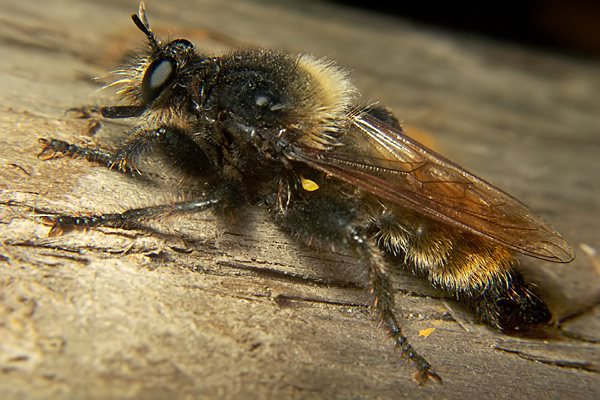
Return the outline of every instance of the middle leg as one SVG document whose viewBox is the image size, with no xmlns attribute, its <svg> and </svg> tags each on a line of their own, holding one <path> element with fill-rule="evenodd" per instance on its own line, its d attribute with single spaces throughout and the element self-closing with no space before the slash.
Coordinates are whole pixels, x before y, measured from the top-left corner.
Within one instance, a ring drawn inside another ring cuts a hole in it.
<svg viewBox="0 0 600 400">
<path fill-rule="evenodd" d="M 143 228 L 143 222 L 161 217 L 177 214 L 198 212 L 213 208 L 220 203 L 219 198 L 210 198 L 198 199 L 170 204 L 131 209 L 121 213 L 111 213 L 94 215 L 82 216 L 61 215 L 54 217 L 45 217 L 44 222 L 52 226 L 47 236 L 60 236 L 65 232 L 77 228 L 85 229 L 103 226 L 107 227 L 126 228 L 130 229 Z"/>
</svg>

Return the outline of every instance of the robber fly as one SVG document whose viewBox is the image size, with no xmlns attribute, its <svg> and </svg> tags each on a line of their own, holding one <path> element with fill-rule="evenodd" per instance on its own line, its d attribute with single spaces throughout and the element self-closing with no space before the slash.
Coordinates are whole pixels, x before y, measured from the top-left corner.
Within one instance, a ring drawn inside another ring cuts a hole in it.
<svg viewBox="0 0 600 400">
<path fill-rule="evenodd" d="M 309 56 L 260 49 L 240 50 L 216 57 L 195 50 L 193 44 L 183 38 L 163 43 L 151 30 L 142 4 L 132 19 L 148 40 L 147 50 L 114 73 L 122 105 L 98 108 L 105 118 L 138 118 L 139 123 L 116 152 L 84 147 L 53 139 L 42 139 L 42 160 L 66 155 L 79 157 L 128 173 L 137 173 L 139 163 L 155 150 L 202 187 L 186 201 L 125 211 L 124 213 L 83 216 L 60 215 L 49 220 L 52 236 L 76 227 L 89 228 L 99 226 L 135 228 L 146 220 L 170 214 L 211 210 L 218 216 L 234 214 L 248 205 L 266 205 L 275 224 L 296 239 L 323 247 L 343 248 L 355 253 L 366 270 L 375 313 L 402 352 L 416 367 L 419 382 L 440 378 L 427 361 L 417 353 L 403 334 L 395 316 L 390 271 L 399 266 L 427 279 L 434 285 L 471 304 L 482 321 L 501 330 L 521 329 L 547 321 L 552 317 L 545 303 L 530 290 L 516 267 L 518 253 L 554 262 L 570 262 L 574 252 L 561 235 L 516 199 L 405 135 L 397 119 L 381 106 L 359 106 L 354 103 L 357 92 L 345 72 L 332 63 Z"/>
</svg>

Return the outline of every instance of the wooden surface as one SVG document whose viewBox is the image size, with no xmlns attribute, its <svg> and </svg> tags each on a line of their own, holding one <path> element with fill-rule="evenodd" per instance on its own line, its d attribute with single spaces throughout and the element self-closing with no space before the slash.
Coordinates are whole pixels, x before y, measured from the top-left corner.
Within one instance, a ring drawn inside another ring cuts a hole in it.
<svg viewBox="0 0 600 400">
<path fill-rule="evenodd" d="M 523 257 L 523 271 L 539 288 L 556 316 L 557 325 L 537 340 L 503 335 L 475 323 L 460 305 L 400 270 L 395 281 L 399 318 L 412 343 L 434 364 L 446 383 L 420 387 L 411 380 L 412 368 L 403 361 L 369 314 L 359 265 L 352 256 L 319 252 L 296 244 L 274 229 L 260 209 L 238 224 L 227 224 L 205 215 L 156 223 L 161 234 L 105 229 L 50 238 L 33 207 L 65 212 L 109 212 L 163 202 L 178 194 L 172 188 L 140 182 L 82 161 L 37 159 L 37 138 L 51 136 L 71 141 L 111 145 L 123 138 L 124 124 L 104 121 L 96 135 L 89 135 L 91 122 L 63 113 L 67 108 L 84 104 L 110 104 L 111 93 L 98 92 L 92 79 L 114 67 L 126 51 L 141 44 L 143 39 L 128 17 L 136 8 L 135 1 L 48 1 L 44 3 L 2 0 L 0 20 L 0 160 L 0 391 L 2 399 L 41 398 L 483 398 L 598 398 L 600 391 L 600 212 L 600 65 L 546 54 L 473 37 L 453 35 L 394 19 L 315 2 L 151 1 L 147 5 L 151 22 L 157 32 L 185 37 L 216 52 L 242 42 L 332 58 L 350 71 L 365 100 L 377 99 L 391 107 L 423 139 L 454 160 L 523 200 L 558 228 L 576 246 L 577 260 L 562 266 Z M 420 329 L 436 328 L 429 337 L 419 336 Z"/>
</svg>

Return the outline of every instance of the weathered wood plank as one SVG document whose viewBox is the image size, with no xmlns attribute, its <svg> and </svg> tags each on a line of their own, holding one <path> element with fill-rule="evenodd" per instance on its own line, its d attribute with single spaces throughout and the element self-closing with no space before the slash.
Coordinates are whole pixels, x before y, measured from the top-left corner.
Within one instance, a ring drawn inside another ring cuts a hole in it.
<svg viewBox="0 0 600 400">
<path fill-rule="evenodd" d="M 48 1 L 43 4 L 0 0 L 0 71 L 4 80 L 0 89 L 0 238 L 0 392 L 3 398 L 160 398 L 164 397 L 257 398 L 463 398 L 467 396 L 506 398 L 593 398 L 598 397 L 600 261 L 593 249 L 600 249 L 600 119 L 600 66 L 473 38 L 434 31 L 402 21 L 315 2 L 153 1 L 147 5 L 155 30 L 188 37 L 202 47 L 218 51 L 242 42 L 330 57 L 349 69 L 366 99 L 378 99 L 393 108 L 408 125 L 431 133 L 425 138 L 451 158 L 516 195 L 551 221 L 577 247 L 577 259 L 570 265 L 556 265 L 523 258 L 523 269 L 540 287 L 560 324 L 543 339 L 511 338 L 473 323 L 459 304 L 400 271 L 396 280 L 398 306 L 406 333 L 443 376 L 446 384 L 420 387 L 411 381 L 412 368 L 401 362 L 382 330 L 377 329 L 365 306 L 369 298 L 360 287 L 362 276 L 352 257 L 342 254 L 324 254 L 295 244 L 275 230 L 260 211 L 242 223 L 230 226 L 207 215 L 159 222 L 156 227 L 171 237 L 106 229 L 51 238 L 31 207 L 68 211 L 110 212 L 172 199 L 172 190 L 128 178 L 81 161 L 59 160 L 44 163 L 36 158 L 39 136 L 115 144 L 125 127 L 108 121 L 96 135 L 86 135 L 90 121 L 63 114 L 68 107 L 109 101 L 110 93 L 97 95 L 91 77 L 103 74 L 143 38 L 128 20 L 136 2 Z M 419 329 L 437 328 L 429 337 L 418 337 Z"/>
</svg>

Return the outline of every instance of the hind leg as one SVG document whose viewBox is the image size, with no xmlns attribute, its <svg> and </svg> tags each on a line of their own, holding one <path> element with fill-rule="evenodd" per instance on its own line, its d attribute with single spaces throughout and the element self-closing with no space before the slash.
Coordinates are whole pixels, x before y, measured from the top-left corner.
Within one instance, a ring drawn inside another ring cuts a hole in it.
<svg viewBox="0 0 600 400">
<path fill-rule="evenodd" d="M 320 189 L 305 195 L 303 199 L 294 201 L 289 207 L 275 212 L 275 219 L 280 226 L 294 236 L 308 243 L 315 243 L 325 248 L 342 246 L 353 251 L 359 256 L 361 264 L 365 267 L 368 273 L 368 287 L 372 297 L 372 307 L 378 319 L 386 328 L 400 350 L 402 355 L 410 360 L 416 368 L 416 378 L 420 383 L 424 383 L 430 378 L 441 382 L 441 378 L 432 368 L 428 361 L 416 351 L 402 332 L 394 313 L 394 297 L 387 264 L 381 251 L 377 246 L 373 238 L 366 233 L 358 211 L 359 205 L 352 200 L 340 198 L 334 194 L 328 194 L 326 189 Z"/>
</svg>

